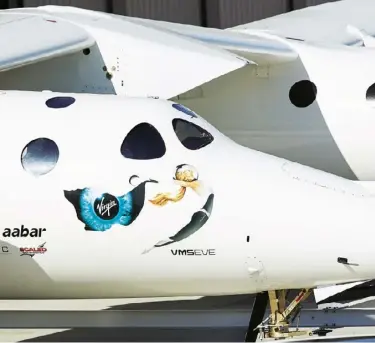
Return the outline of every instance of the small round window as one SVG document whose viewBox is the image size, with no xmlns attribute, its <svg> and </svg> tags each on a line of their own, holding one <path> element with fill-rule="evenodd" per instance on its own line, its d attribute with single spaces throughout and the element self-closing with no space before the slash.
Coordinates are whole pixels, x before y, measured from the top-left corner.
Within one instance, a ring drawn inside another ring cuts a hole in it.
<svg viewBox="0 0 375 343">
<path fill-rule="evenodd" d="M 309 80 L 302 80 L 297 82 L 290 88 L 289 95 L 290 100 L 293 105 L 299 108 L 305 108 L 309 106 L 316 100 L 317 94 L 317 88 L 315 84 Z"/>
<path fill-rule="evenodd" d="M 34 140 L 33 140 L 26 145 L 22 152 L 21 158 L 21 162 L 24 170 L 35 176 L 41 176 L 46 174 L 53 170 L 59 159 L 59 151 L 58 147 L 54 141 L 50 139 L 46 138 L 39 138 Z"/>
<path fill-rule="evenodd" d="M 375 99 L 375 84 L 372 84 L 368 89 L 366 93 L 366 100 L 369 101 L 374 101 Z"/>
<path fill-rule="evenodd" d="M 163 138 L 155 127 L 148 123 L 141 123 L 136 126 L 128 133 L 123 142 L 121 146 L 121 154 L 125 157 L 130 159 L 143 160 L 148 160 L 160 158 L 166 153 L 166 147 Z"/>
<path fill-rule="evenodd" d="M 197 150 L 202 148 L 210 144 L 215 138 L 207 131 L 201 127 L 188 121 L 181 119 L 173 119 L 172 124 L 173 124 L 173 128 L 178 138 L 185 148 L 192 150 Z"/>
</svg>

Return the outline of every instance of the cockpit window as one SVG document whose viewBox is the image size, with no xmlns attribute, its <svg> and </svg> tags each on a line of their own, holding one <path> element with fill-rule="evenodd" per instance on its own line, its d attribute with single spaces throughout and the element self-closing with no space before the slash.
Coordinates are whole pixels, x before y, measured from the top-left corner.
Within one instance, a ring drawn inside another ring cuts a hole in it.
<svg viewBox="0 0 375 343">
<path fill-rule="evenodd" d="M 125 138 L 121 146 L 121 154 L 125 157 L 130 159 L 141 160 L 147 160 L 161 158 L 166 152 L 166 147 L 164 141 L 162 137 L 155 127 L 148 123 L 140 123 L 131 130 Z"/>
<path fill-rule="evenodd" d="M 59 151 L 58 147 L 54 141 L 50 139 L 46 138 L 38 138 L 28 143 L 23 150 L 21 156 L 21 162 L 24 170 L 28 172 L 34 176 L 41 176 L 46 174 L 53 170 L 58 161 L 59 157 Z"/>
<path fill-rule="evenodd" d="M 210 144 L 214 139 L 214 138 L 209 132 L 197 125 L 185 120 L 181 119 L 173 119 L 172 124 L 173 124 L 173 128 L 178 138 L 185 148 L 192 150 L 197 150 L 202 148 Z"/>
<path fill-rule="evenodd" d="M 192 118 L 197 118 L 197 114 L 193 111 L 181 104 L 176 103 L 171 105 L 173 106 L 172 107 L 181 112 L 187 115 Z"/>
</svg>

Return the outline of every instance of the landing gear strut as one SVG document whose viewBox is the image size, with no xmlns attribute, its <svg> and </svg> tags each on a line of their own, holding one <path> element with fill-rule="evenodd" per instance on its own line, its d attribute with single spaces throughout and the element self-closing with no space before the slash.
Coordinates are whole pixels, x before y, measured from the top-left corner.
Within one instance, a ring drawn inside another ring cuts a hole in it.
<svg viewBox="0 0 375 343">
<path fill-rule="evenodd" d="M 263 334 L 264 338 L 272 338 L 276 339 L 291 338 L 296 336 L 313 335 L 312 331 L 307 330 L 303 331 L 298 329 L 292 331 L 289 328 L 289 323 L 294 320 L 299 313 L 302 301 L 306 300 L 311 293 L 311 289 L 302 289 L 299 293 L 287 307 L 286 304 L 286 290 L 274 291 L 269 291 L 268 296 L 270 304 L 270 314 L 266 319 L 262 321 L 267 307 L 267 293 L 261 293 L 257 295 L 254 305 L 245 340 L 247 342 L 255 342 L 260 331 Z"/>
</svg>

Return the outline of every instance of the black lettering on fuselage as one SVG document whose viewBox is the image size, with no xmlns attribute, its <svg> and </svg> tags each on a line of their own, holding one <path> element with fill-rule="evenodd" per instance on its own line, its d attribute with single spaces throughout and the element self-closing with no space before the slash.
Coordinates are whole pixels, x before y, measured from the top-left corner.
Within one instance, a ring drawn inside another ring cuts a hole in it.
<svg viewBox="0 0 375 343">
<path fill-rule="evenodd" d="M 21 225 L 21 228 L 15 228 L 13 229 L 9 228 L 5 228 L 3 233 L 3 237 L 11 238 L 24 237 L 31 237 L 33 238 L 38 237 L 42 237 L 42 233 L 46 231 L 46 229 L 44 228 L 33 228 L 29 229 L 23 225 Z"/>
<path fill-rule="evenodd" d="M 174 249 L 176 250 L 171 250 L 171 253 L 175 256 L 179 255 L 180 256 L 215 256 L 216 254 L 216 253 L 215 249 L 192 249 L 178 250 Z"/>
</svg>

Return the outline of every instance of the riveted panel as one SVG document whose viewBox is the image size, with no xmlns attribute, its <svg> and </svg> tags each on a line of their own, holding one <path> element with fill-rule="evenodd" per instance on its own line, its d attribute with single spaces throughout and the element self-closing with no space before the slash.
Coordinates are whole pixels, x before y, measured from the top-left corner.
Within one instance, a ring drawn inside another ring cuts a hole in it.
<svg viewBox="0 0 375 343">
<path fill-rule="evenodd" d="M 128 16 L 145 18 L 159 20 L 181 23 L 186 24 L 201 25 L 201 4 L 200 0 L 122 0 L 113 1 L 113 9 L 114 13 Z"/>
</svg>

